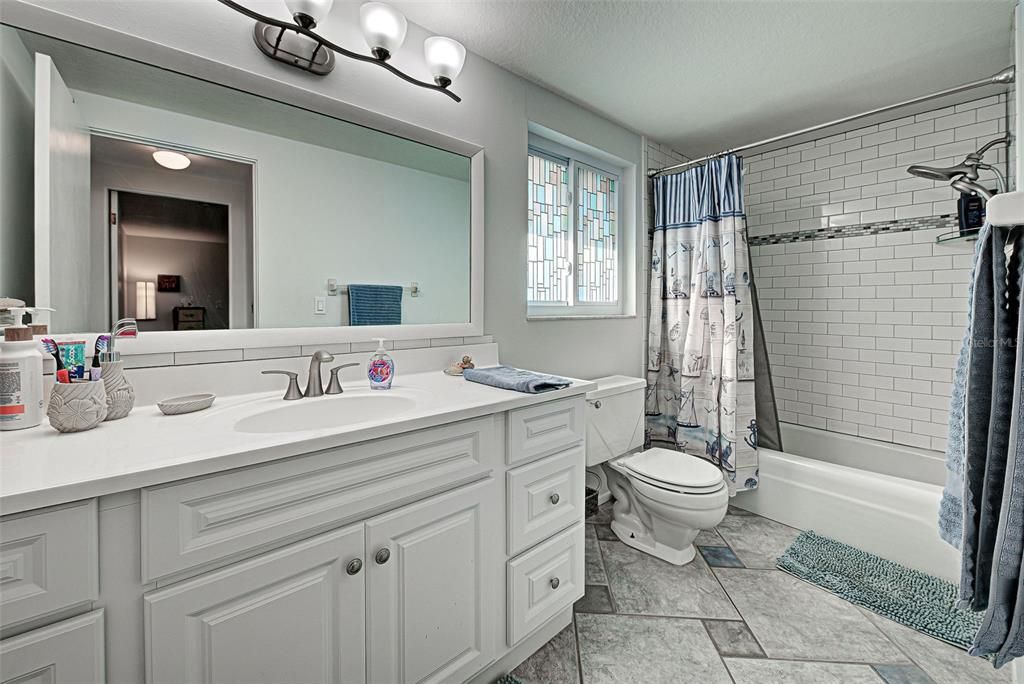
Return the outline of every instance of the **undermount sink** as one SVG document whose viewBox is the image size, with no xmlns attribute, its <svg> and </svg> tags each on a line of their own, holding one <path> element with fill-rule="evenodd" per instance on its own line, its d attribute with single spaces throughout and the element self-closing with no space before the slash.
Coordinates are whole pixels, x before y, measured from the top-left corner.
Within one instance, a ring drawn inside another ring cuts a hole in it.
<svg viewBox="0 0 1024 684">
<path fill-rule="evenodd" d="M 364 392 L 283 403 L 277 407 L 241 419 L 235 425 L 235 431 L 247 433 L 275 433 L 319 430 L 364 422 L 372 420 L 393 418 L 412 410 L 416 405 L 415 399 L 385 392 Z"/>
</svg>

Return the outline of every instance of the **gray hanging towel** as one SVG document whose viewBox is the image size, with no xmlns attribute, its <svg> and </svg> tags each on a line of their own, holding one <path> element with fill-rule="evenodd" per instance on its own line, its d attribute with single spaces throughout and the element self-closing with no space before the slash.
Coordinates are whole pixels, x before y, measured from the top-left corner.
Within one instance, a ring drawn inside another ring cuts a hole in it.
<svg viewBox="0 0 1024 684">
<path fill-rule="evenodd" d="M 966 391 L 972 335 L 974 294 L 980 251 L 987 242 L 990 228 L 987 224 L 981 230 L 976 244 L 968 284 L 968 306 L 965 329 L 953 380 L 946 459 L 946 480 L 940 503 L 938 522 L 940 537 L 956 548 L 961 549 L 963 538 L 963 508 L 965 441 L 964 435 L 966 420 L 965 411 Z"/>
<path fill-rule="evenodd" d="M 349 304 L 349 324 L 353 326 L 382 325 L 400 325 L 402 321 L 402 300 L 403 290 L 401 286 L 363 284 L 350 284 L 348 288 Z"/>
<path fill-rule="evenodd" d="M 1014 345 L 1009 343 L 1015 339 L 1017 327 L 1016 269 L 1010 276 L 1010 263 L 1004 248 L 1007 244 L 1008 229 L 1004 227 L 993 227 L 992 256 L 993 314 L 994 330 L 992 340 L 992 385 L 987 437 L 987 451 L 978 520 L 978 535 L 975 576 L 974 602 L 978 611 L 988 604 L 991 577 L 1002 505 L 1008 454 L 1009 426 L 1016 375 L 1015 370 L 1016 355 Z M 979 433 L 977 439 L 986 439 L 986 435 Z M 1015 565 L 1020 565 L 1019 555 Z"/>
<path fill-rule="evenodd" d="M 963 606 L 977 611 L 985 608 L 988 597 L 975 594 L 976 573 L 979 551 L 979 530 L 987 457 L 987 443 L 992 394 L 994 315 L 995 303 L 993 289 L 992 250 L 992 230 L 984 231 L 984 243 L 979 247 L 973 297 L 973 316 L 970 339 L 970 360 L 968 368 L 965 408 L 965 444 L 963 502 L 963 540 L 961 552 L 960 598 Z"/>
<path fill-rule="evenodd" d="M 998 666 L 1024 653 L 1021 623 L 1022 596 L 1020 589 L 1022 552 L 1024 544 L 1024 439 L 1020 417 L 1024 371 L 1020 348 L 1016 343 L 1024 332 L 1020 312 L 1020 295 L 1024 266 L 1019 256 L 1023 241 L 1016 231 L 1003 227 L 994 228 L 993 252 L 994 288 L 996 293 L 992 412 L 988 437 L 988 460 L 979 529 L 979 551 L 977 557 L 976 597 L 985 594 L 988 608 L 970 651 L 974 655 L 997 654 L 994 663 Z M 985 554 L 990 541 L 993 547 L 992 557 Z M 994 523 L 990 516 L 998 516 Z"/>
</svg>

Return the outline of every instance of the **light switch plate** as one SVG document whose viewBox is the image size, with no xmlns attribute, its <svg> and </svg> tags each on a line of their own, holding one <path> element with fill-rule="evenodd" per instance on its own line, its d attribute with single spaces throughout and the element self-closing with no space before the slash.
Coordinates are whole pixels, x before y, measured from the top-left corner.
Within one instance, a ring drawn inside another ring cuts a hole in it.
<svg viewBox="0 0 1024 684">
<path fill-rule="evenodd" d="M 314 315 L 326 315 L 326 297 L 322 296 L 314 296 Z"/>
</svg>

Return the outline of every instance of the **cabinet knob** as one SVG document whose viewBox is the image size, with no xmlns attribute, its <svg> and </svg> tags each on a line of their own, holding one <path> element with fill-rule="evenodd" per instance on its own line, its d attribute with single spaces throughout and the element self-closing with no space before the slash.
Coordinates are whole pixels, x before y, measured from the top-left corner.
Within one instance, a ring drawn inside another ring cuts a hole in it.
<svg viewBox="0 0 1024 684">
<path fill-rule="evenodd" d="M 361 559 L 356 558 L 358 559 L 354 559 L 347 564 L 346 570 L 347 574 L 352 575 L 358 574 L 361 570 L 363 564 Z"/>
<path fill-rule="evenodd" d="M 556 589 L 560 586 L 560 581 L 558 577 L 555 577 L 550 580 L 550 585 L 552 589 Z"/>
<path fill-rule="evenodd" d="M 597 409 L 601 409 L 603 403 L 599 400 L 595 400 L 593 404 L 596 410 Z"/>
<path fill-rule="evenodd" d="M 389 560 L 390 556 L 390 550 L 386 547 L 378 550 L 375 555 L 375 562 L 379 565 L 383 565 Z"/>
<path fill-rule="evenodd" d="M 560 497 L 558 493 L 554 493 L 550 495 L 549 500 L 552 505 L 556 505 L 560 502 Z"/>
</svg>

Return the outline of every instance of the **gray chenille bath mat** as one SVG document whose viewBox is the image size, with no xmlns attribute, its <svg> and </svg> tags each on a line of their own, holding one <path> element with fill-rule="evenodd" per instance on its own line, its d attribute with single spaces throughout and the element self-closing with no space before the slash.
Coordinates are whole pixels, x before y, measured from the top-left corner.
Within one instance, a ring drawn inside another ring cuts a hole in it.
<svg viewBox="0 0 1024 684">
<path fill-rule="evenodd" d="M 970 646 L 980 626 L 982 614 L 956 608 L 957 588 L 948 582 L 810 531 L 801 533 L 777 561 L 778 568 L 798 578 L 820 587 L 846 600 L 915 630 L 964 649 Z"/>
</svg>

